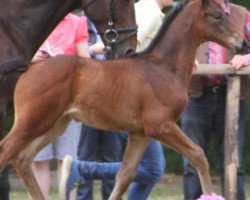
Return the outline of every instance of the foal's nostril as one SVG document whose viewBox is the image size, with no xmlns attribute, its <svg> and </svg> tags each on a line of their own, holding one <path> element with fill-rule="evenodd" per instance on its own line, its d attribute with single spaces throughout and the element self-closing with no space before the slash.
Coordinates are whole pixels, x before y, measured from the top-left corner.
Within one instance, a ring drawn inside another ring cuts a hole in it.
<svg viewBox="0 0 250 200">
<path fill-rule="evenodd" d="M 244 48 L 247 47 L 248 42 L 247 41 L 245 38 L 243 41 L 243 46 Z"/>
<path fill-rule="evenodd" d="M 248 43 L 246 39 L 244 39 L 242 43 L 242 47 L 239 53 L 244 54 L 248 53 L 247 52 L 247 49 Z"/>
<path fill-rule="evenodd" d="M 247 49 L 248 43 L 246 39 L 245 39 L 242 41 L 243 42 L 239 44 L 241 45 L 236 46 L 234 50 L 235 52 L 235 53 L 239 54 L 243 54 L 247 53 Z"/>
</svg>

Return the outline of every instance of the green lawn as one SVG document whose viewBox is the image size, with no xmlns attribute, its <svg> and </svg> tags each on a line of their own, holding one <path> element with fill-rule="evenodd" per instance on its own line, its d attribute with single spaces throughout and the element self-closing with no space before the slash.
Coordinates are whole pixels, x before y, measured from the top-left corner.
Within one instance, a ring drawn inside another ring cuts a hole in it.
<svg viewBox="0 0 250 200">
<path fill-rule="evenodd" d="M 162 180 L 162 181 L 155 186 L 149 198 L 147 199 L 152 200 L 183 200 L 182 183 L 182 178 L 183 177 L 170 174 L 167 174 Z M 19 179 L 15 176 L 11 176 L 11 183 L 12 187 L 10 195 L 10 199 L 13 200 L 27 200 L 28 198 L 26 192 L 21 184 Z M 95 184 L 94 189 L 95 193 L 94 191 L 95 200 L 101 200 L 100 192 L 100 181 L 96 181 Z M 54 181 L 53 186 L 53 188 L 51 192 L 51 200 L 55 200 L 59 199 L 58 197 L 58 193 L 56 188 L 56 184 Z M 247 180 L 246 189 L 247 200 L 250 200 L 250 176 L 248 176 L 246 180 Z M 212 180 L 217 192 L 220 193 L 219 183 L 219 179 L 215 176 Z"/>
</svg>

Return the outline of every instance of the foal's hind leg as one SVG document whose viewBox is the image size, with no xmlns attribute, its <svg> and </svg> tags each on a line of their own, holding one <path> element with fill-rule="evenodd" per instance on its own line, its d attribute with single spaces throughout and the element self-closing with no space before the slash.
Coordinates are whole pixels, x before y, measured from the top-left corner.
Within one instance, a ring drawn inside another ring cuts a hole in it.
<svg viewBox="0 0 250 200">
<path fill-rule="evenodd" d="M 164 123 L 160 128 L 159 134 L 153 137 L 156 139 L 164 143 L 170 147 L 188 158 L 197 171 L 199 176 L 202 188 L 204 194 L 210 194 L 213 192 L 213 188 L 211 182 L 209 172 L 209 165 L 203 150 L 184 134 L 176 124 L 177 123 Z"/>
<path fill-rule="evenodd" d="M 65 130 L 70 120 L 68 117 L 64 117 L 59 120 L 52 128 L 52 129 L 42 136 L 37 138 L 34 140 L 30 142 L 29 146 L 22 151 L 14 161 L 13 164 L 14 167 L 22 179 L 25 185 L 28 190 L 30 195 L 33 200 L 44 200 L 44 198 L 39 187 L 37 183 L 31 167 L 31 163 L 32 163 L 34 157 L 41 149 L 52 141 Z"/>
<path fill-rule="evenodd" d="M 15 167 L 15 163 L 18 156 L 29 144 L 32 140 L 27 138 L 20 138 L 17 129 L 13 128 L 11 132 L 1 141 L 0 146 L 0 169 L 2 170 L 7 164 L 12 163 L 14 164 L 14 168 Z M 29 186 L 32 187 L 36 192 L 36 199 L 39 200 L 44 200 L 43 196 L 39 189 L 39 188 L 36 183 L 36 182 Z M 28 164 L 25 168 L 26 172 L 25 176 L 29 177 L 32 172 L 30 167 Z M 24 165 L 29 162 L 24 160 L 23 160 L 23 165 Z M 33 180 L 31 175 L 31 181 Z M 19 162 L 22 163 L 22 161 Z"/>
<path fill-rule="evenodd" d="M 109 200 L 120 200 L 122 195 L 126 190 L 134 178 L 136 174 L 136 170 L 146 148 L 150 140 L 150 138 L 145 137 L 131 134 L 128 140 L 127 146 L 124 155 L 121 168 L 116 176 L 116 181 L 115 186 L 109 198 Z"/>
</svg>

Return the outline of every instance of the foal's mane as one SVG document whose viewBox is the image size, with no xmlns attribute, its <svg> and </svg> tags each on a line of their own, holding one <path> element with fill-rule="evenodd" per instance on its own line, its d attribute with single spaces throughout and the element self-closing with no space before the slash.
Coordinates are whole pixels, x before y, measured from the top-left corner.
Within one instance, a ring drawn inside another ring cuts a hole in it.
<svg viewBox="0 0 250 200">
<path fill-rule="evenodd" d="M 168 12 L 164 18 L 164 19 L 163 23 L 158 32 L 148 47 L 144 50 L 140 52 L 136 53 L 133 54 L 132 57 L 137 56 L 138 56 L 150 53 L 157 45 L 160 41 L 162 37 L 170 26 L 174 20 L 177 16 L 179 14 L 189 1 L 190 0 L 186 0 L 179 3 L 173 8 Z"/>
</svg>

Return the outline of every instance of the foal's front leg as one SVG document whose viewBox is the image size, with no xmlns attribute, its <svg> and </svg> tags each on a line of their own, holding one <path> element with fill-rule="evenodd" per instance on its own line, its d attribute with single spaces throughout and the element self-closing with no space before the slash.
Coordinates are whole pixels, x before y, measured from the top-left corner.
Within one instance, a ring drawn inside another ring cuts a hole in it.
<svg viewBox="0 0 250 200">
<path fill-rule="evenodd" d="M 150 138 L 131 134 L 128 139 L 127 147 L 126 148 L 123 159 L 121 168 L 117 174 L 116 177 L 116 181 L 115 186 L 109 198 L 109 200 L 120 200 L 122 196 L 122 195 L 126 190 L 134 178 L 136 174 L 136 170 L 141 160 L 145 150 L 150 140 Z"/>
<path fill-rule="evenodd" d="M 209 173 L 209 165 L 203 150 L 183 133 L 179 127 L 177 126 L 175 122 L 168 122 L 166 123 L 161 125 L 159 132 L 154 138 L 164 143 L 176 151 L 187 157 L 196 169 L 198 173 L 200 180 L 202 188 L 204 194 L 210 194 L 214 191 L 213 190 Z"/>
</svg>

